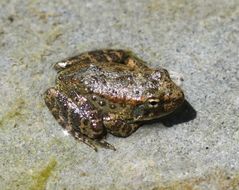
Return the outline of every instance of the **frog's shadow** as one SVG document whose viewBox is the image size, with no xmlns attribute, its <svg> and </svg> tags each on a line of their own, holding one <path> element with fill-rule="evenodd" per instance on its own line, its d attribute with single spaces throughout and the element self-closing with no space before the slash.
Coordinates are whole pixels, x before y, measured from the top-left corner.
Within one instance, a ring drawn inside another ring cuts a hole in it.
<svg viewBox="0 0 239 190">
<path fill-rule="evenodd" d="M 171 127 L 178 124 L 182 123 L 187 122 L 196 118 L 197 113 L 196 111 L 186 99 L 183 104 L 176 110 L 172 113 L 164 117 L 150 121 L 147 121 L 147 124 L 152 124 L 157 122 L 161 122 L 164 126 L 169 127 Z"/>
</svg>

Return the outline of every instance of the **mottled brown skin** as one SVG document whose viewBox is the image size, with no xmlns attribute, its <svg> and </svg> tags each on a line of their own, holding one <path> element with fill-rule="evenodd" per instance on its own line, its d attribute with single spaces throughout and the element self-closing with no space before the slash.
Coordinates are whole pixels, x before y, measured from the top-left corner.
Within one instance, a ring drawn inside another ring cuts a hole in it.
<svg viewBox="0 0 239 190">
<path fill-rule="evenodd" d="M 62 61 L 55 64 L 55 68 L 58 72 L 55 87 L 48 89 L 45 93 L 45 100 L 46 104 L 53 115 L 57 119 L 58 123 L 76 138 L 97 150 L 96 145 L 100 145 L 106 148 L 114 149 L 114 147 L 103 140 L 107 132 L 119 137 L 127 137 L 140 127 L 143 121 L 159 118 L 172 112 L 184 102 L 184 95 L 181 89 L 171 80 L 167 70 L 161 68 L 153 69 L 146 66 L 144 62 L 128 51 L 118 50 L 97 50 L 95 51 L 87 52 L 71 58 Z"/>
</svg>

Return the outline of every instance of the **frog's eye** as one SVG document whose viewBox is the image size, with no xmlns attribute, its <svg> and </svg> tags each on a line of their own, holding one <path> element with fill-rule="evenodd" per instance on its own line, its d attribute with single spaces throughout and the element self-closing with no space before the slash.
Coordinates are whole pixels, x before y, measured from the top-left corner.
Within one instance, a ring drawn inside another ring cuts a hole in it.
<svg viewBox="0 0 239 190">
<path fill-rule="evenodd" d="M 152 98 L 148 99 L 148 106 L 151 108 L 157 108 L 159 104 L 160 100 L 155 98 Z"/>
</svg>

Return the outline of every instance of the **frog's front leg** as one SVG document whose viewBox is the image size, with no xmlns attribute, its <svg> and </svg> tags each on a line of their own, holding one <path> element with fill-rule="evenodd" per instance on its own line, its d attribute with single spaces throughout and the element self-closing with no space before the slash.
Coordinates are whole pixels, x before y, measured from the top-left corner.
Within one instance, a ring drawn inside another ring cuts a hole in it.
<svg viewBox="0 0 239 190">
<path fill-rule="evenodd" d="M 140 59 L 130 51 L 128 51 L 117 49 L 106 49 L 104 50 L 98 50 L 86 52 L 81 54 L 77 56 L 71 57 L 69 58 L 56 63 L 53 67 L 58 71 L 60 71 L 75 65 L 85 63 L 101 63 L 103 64 L 108 62 L 124 64 L 134 69 L 137 68 L 143 69 L 147 69 L 148 68 L 141 59 Z"/>
<path fill-rule="evenodd" d="M 64 128 L 73 136 L 80 141 L 81 141 L 97 151 L 96 144 L 110 149 L 116 150 L 113 146 L 101 139 L 101 138 L 105 136 L 106 132 L 105 128 L 104 128 L 102 119 L 99 114 L 94 108 L 87 100 L 87 99 L 80 95 L 75 93 L 75 100 L 74 100 L 62 93 L 58 90 L 54 88 L 50 88 L 45 92 L 44 97 L 45 102 L 47 106 L 60 125 Z"/>
<path fill-rule="evenodd" d="M 106 117 L 104 117 L 103 120 L 104 125 L 107 129 L 107 131 L 115 136 L 122 137 L 127 137 L 129 136 L 134 132 L 140 127 L 140 125 L 135 123 L 128 123 L 124 121 L 121 119 L 113 119 L 108 116 Z"/>
</svg>

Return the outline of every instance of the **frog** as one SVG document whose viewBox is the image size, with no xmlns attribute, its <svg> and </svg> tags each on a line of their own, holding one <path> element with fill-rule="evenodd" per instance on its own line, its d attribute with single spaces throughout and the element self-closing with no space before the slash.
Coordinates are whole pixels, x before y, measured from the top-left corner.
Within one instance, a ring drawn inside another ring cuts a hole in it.
<svg viewBox="0 0 239 190">
<path fill-rule="evenodd" d="M 99 147 L 115 150 L 117 149 L 105 140 L 108 133 L 118 137 L 128 137 L 147 121 L 157 119 L 167 115 L 173 112 L 183 104 L 185 98 L 183 90 L 173 82 L 168 71 L 162 67 L 152 68 L 148 66 L 146 62 L 141 59 L 131 51 L 120 49 L 99 49 L 91 51 L 85 52 L 78 55 L 56 62 L 53 67 L 57 72 L 57 76 L 55 82 L 55 86 L 47 89 L 44 94 L 45 103 L 49 110 L 61 126 L 78 141 L 82 142 L 97 151 Z"/>
</svg>

